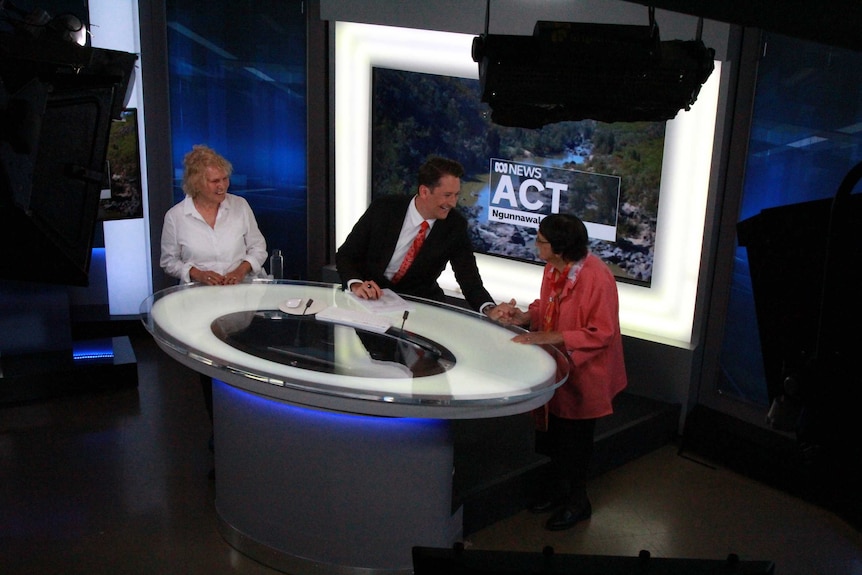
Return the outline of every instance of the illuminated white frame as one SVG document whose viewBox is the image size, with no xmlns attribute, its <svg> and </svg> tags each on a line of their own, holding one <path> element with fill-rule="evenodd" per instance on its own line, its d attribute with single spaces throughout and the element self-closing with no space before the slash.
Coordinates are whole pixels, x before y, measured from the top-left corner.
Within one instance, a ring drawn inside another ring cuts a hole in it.
<svg viewBox="0 0 862 575">
<path fill-rule="evenodd" d="M 691 342 L 712 157 L 721 69 L 720 62 L 715 62 L 715 70 L 701 89 L 695 104 L 689 112 L 682 112 L 667 124 L 652 281 L 649 288 L 618 282 L 621 326 L 625 334 L 688 348 Z M 335 36 L 335 148 L 336 246 L 341 244 L 370 201 L 370 117 L 371 71 L 374 66 L 410 71 L 478 79 L 478 66 L 471 58 L 472 35 L 342 22 L 337 22 Z M 522 307 L 537 298 L 541 279 L 542 267 L 482 254 L 475 254 L 486 287 L 497 301 L 515 298 Z M 451 295 L 461 295 L 450 268 L 440 279 L 440 285 Z"/>
</svg>

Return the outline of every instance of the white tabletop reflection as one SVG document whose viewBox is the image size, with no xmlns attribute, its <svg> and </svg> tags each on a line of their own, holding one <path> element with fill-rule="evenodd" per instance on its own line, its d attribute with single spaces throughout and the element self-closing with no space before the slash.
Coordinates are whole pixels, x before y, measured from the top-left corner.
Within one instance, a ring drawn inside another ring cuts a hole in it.
<svg viewBox="0 0 862 575">
<path fill-rule="evenodd" d="M 454 418 L 490 417 L 527 411 L 546 402 L 567 376 L 568 362 L 564 354 L 554 347 L 517 344 L 510 341 L 518 329 L 503 326 L 469 310 L 421 299 L 407 298 L 408 314 L 398 309 L 378 313 L 393 325 L 385 331 L 367 330 L 316 319 L 316 313 L 331 307 L 367 312 L 363 305 L 337 285 L 279 280 L 257 280 L 234 286 L 179 285 L 156 293 L 141 303 L 142 320 L 161 348 L 183 364 L 233 385 L 290 402 L 326 409 L 378 415 Z"/>
</svg>

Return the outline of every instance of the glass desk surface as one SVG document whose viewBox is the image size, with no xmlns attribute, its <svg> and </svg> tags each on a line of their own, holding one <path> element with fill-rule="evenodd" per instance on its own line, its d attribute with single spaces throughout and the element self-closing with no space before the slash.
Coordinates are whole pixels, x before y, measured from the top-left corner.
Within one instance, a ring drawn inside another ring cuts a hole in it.
<svg viewBox="0 0 862 575">
<path fill-rule="evenodd" d="M 280 280 L 259 280 L 234 286 L 179 285 L 153 294 L 141 304 L 141 319 L 160 347 L 180 362 L 230 384 L 279 399 L 325 409 L 381 415 L 455 418 L 464 417 L 489 417 L 527 411 L 546 402 L 568 375 L 569 359 L 556 347 L 517 344 L 509 340 L 521 329 L 501 325 L 480 314 L 462 308 L 406 296 L 392 308 L 375 314 L 389 320 L 392 327 L 370 330 L 317 319 L 316 314 L 331 307 L 366 312 L 365 305 L 338 285 Z"/>
</svg>

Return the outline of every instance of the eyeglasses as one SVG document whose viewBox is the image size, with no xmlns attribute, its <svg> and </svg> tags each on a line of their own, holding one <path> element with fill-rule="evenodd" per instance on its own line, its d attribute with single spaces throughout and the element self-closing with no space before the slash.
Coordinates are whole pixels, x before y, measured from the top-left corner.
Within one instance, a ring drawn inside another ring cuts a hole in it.
<svg viewBox="0 0 862 575">
<path fill-rule="evenodd" d="M 547 240 L 537 237 L 535 241 L 538 244 L 548 244 L 551 243 Z"/>
</svg>

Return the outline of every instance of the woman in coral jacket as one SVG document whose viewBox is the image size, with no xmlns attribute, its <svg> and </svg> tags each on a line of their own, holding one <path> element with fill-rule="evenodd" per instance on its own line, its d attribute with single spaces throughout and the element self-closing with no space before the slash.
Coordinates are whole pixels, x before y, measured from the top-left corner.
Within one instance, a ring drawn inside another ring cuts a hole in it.
<svg viewBox="0 0 862 575">
<path fill-rule="evenodd" d="M 553 512 L 545 524 L 548 530 L 567 529 L 591 516 L 592 508 L 586 493 L 586 483 L 593 451 L 594 432 L 597 419 L 613 413 L 613 398 L 627 385 L 619 318 L 619 303 L 615 278 L 605 263 L 589 251 L 587 230 L 582 221 L 569 214 L 552 214 L 543 219 L 539 227 L 536 242 L 539 257 L 546 262 L 539 298 L 530 304 L 526 312 L 519 310 L 513 300 L 494 309 L 492 317 L 502 322 L 529 327 L 530 331 L 513 337 L 514 342 L 525 344 L 550 344 L 565 350 L 571 362 L 569 379 L 557 389 L 549 402 L 537 415 L 537 450 L 551 457 L 548 474 L 530 510 L 537 513 Z"/>
</svg>

